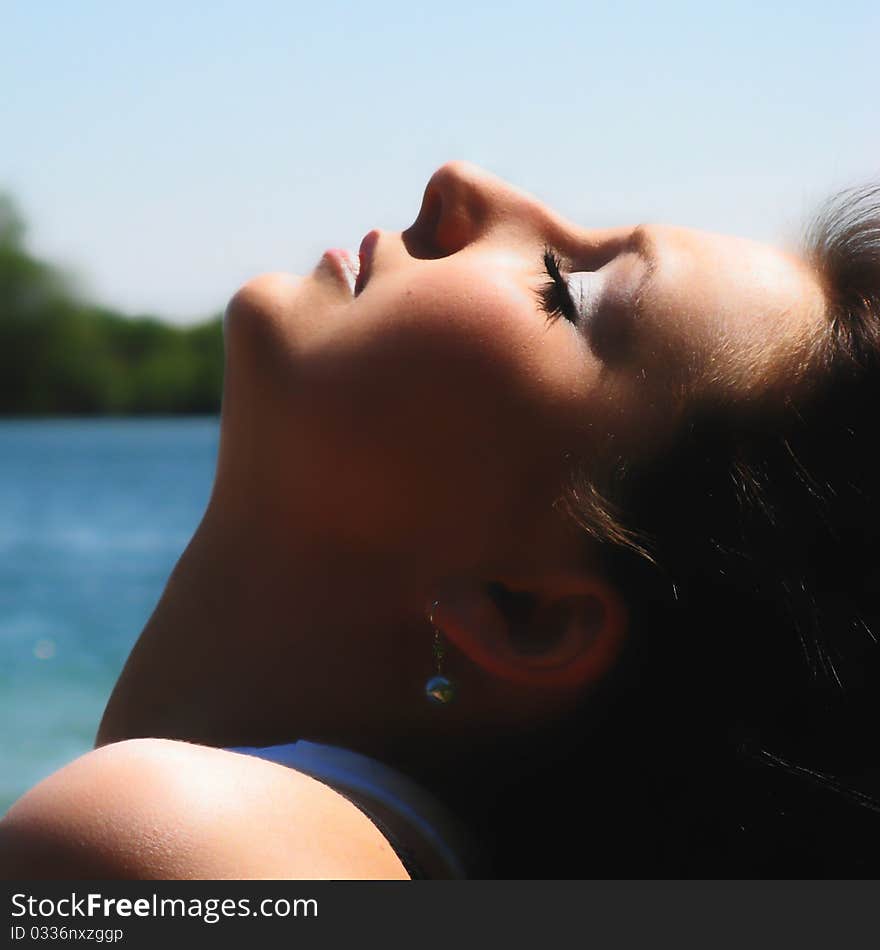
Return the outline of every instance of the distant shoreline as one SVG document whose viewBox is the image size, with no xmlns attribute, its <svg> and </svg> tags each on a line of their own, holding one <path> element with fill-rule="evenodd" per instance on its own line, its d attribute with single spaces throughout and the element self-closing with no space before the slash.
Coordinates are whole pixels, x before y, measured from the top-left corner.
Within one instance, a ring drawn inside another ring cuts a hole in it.
<svg viewBox="0 0 880 950">
<path fill-rule="evenodd" d="M 75 293 L 61 269 L 33 256 L 24 246 L 25 225 L 10 196 L 0 193 L 0 418 L 79 417 L 113 416 L 129 419 L 143 415 L 212 415 L 220 411 L 224 358 L 222 318 L 219 314 L 198 324 L 178 325 L 150 316 L 133 317 L 83 300 Z"/>
</svg>

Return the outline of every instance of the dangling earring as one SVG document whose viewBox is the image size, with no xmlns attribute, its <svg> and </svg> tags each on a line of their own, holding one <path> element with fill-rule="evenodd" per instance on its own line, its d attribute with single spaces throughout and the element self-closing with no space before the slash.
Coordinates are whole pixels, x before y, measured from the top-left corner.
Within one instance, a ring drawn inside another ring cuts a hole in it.
<svg viewBox="0 0 880 950">
<path fill-rule="evenodd" d="M 440 705 L 446 705 L 454 699 L 456 692 L 455 686 L 443 673 L 443 661 L 445 657 L 445 649 L 443 645 L 441 632 L 434 622 L 433 616 L 436 609 L 439 605 L 439 601 L 433 601 L 428 617 L 434 633 L 433 644 L 433 654 L 436 665 L 436 674 L 425 683 L 425 694 L 430 702 Z"/>
</svg>

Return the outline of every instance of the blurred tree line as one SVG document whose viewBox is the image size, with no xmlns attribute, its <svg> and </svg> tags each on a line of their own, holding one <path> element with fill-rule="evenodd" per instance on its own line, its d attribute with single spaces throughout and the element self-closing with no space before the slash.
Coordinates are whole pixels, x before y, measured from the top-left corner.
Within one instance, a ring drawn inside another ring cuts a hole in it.
<svg viewBox="0 0 880 950">
<path fill-rule="evenodd" d="M 223 367 L 222 323 L 220 317 L 196 326 L 176 327 L 151 318 L 128 318 L 109 309 L 83 303 L 68 287 L 60 271 L 28 254 L 23 245 L 24 224 L 10 197 L 0 194 L 0 415 L 199 413 L 219 412 Z"/>
</svg>

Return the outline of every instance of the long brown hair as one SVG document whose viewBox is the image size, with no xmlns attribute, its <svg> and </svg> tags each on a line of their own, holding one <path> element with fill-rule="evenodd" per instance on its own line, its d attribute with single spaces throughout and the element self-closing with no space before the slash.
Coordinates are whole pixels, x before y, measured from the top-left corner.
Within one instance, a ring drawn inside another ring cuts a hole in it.
<svg viewBox="0 0 880 950">
<path fill-rule="evenodd" d="M 808 358 L 808 386 L 772 412 L 762 405 L 702 404 L 691 411 L 673 447 L 651 462 L 634 465 L 620 458 L 603 471 L 576 469 L 561 504 L 604 550 L 608 571 L 625 593 L 633 611 L 633 643 L 616 679 L 588 703 L 579 724 L 582 743 L 569 732 L 559 747 L 579 805 L 601 821 L 588 827 L 586 851 L 597 863 L 582 865 L 577 877 L 586 874 L 845 874 L 877 873 L 874 854 L 880 841 L 880 785 L 859 789 L 880 768 L 880 451 L 880 184 L 844 191 L 825 204 L 808 231 L 803 254 L 823 282 L 827 321 Z M 864 836 L 868 824 L 874 831 L 873 845 Z"/>
</svg>

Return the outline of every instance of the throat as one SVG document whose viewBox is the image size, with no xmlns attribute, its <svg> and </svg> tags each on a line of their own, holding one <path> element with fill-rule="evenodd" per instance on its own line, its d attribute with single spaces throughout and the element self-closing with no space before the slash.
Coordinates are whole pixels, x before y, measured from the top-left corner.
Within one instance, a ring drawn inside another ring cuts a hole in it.
<svg viewBox="0 0 880 950">
<path fill-rule="evenodd" d="M 151 737 L 176 739 L 214 746 L 278 744 L 300 739 L 381 750 L 407 721 L 408 683 L 419 679 L 423 654 L 420 640 L 401 628 L 401 618 L 386 608 L 401 601 L 399 586 L 345 564 L 313 558 L 305 566 L 288 552 L 270 551 L 256 543 L 250 552 L 243 543 L 204 534 L 200 529 L 179 561 L 154 612 L 130 654 L 107 705 L 97 737 L 98 746 L 130 738 Z"/>
</svg>

